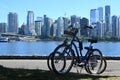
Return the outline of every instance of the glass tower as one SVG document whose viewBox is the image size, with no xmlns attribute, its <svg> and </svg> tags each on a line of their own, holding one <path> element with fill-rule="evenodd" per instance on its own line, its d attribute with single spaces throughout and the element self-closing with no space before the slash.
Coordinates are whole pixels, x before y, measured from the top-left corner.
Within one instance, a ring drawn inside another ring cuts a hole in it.
<svg viewBox="0 0 120 80">
<path fill-rule="evenodd" d="M 32 36 L 36 35 L 34 22 L 34 15 L 33 11 L 28 11 L 27 18 L 27 24 L 26 28 L 25 33 L 27 36 Z"/>
<path fill-rule="evenodd" d="M 92 24 L 97 23 L 97 22 L 99 19 L 99 13 L 98 9 L 91 9 L 90 12 L 90 23 Z"/>
<path fill-rule="evenodd" d="M 8 32 L 14 33 L 18 33 L 18 17 L 17 13 L 10 12 L 8 15 Z"/>
<path fill-rule="evenodd" d="M 99 21 L 103 21 L 103 7 L 99 7 L 98 9 L 99 15 Z"/>
<path fill-rule="evenodd" d="M 112 33 L 112 29 L 110 23 L 110 14 L 111 14 L 110 10 L 110 6 L 108 5 L 106 5 L 105 8 L 105 19 L 106 29 L 105 29 L 107 37 L 109 34 L 109 37 Z"/>
</svg>

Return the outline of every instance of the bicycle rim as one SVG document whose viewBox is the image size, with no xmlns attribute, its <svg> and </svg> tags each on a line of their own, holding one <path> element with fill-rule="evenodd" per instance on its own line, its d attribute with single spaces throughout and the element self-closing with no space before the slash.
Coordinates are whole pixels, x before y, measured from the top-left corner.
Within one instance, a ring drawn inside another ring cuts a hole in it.
<svg viewBox="0 0 120 80">
<path fill-rule="evenodd" d="M 74 58 L 72 49 L 67 46 L 63 45 L 60 45 L 54 52 L 53 56 L 52 57 L 52 67 L 54 72 L 58 74 L 64 74 L 68 73 L 71 69 L 73 64 Z M 58 53 L 59 51 L 59 55 Z"/>
<path fill-rule="evenodd" d="M 47 65 L 50 71 L 52 71 L 51 60 L 53 52 L 52 54 L 51 52 L 47 59 Z"/>
<path fill-rule="evenodd" d="M 102 54 L 98 49 L 94 49 L 93 51 L 88 58 L 86 66 L 87 72 L 91 74 L 99 74 L 101 72 L 103 64 L 103 58 Z"/>
</svg>

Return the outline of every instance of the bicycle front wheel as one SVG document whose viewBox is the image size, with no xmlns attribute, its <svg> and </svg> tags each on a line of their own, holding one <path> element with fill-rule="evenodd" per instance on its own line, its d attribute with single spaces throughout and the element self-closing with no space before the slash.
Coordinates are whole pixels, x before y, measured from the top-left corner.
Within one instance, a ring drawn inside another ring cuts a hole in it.
<svg viewBox="0 0 120 80">
<path fill-rule="evenodd" d="M 52 54 L 51 52 L 47 59 L 47 65 L 50 71 L 52 71 L 51 60 L 53 52 Z"/>
<path fill-rule="evenodd" d="M 101 51 L 97 49 L 94 49 L 90 54 L 87 61 L 86 68 L 88 73 L 93 74 L 99 74 L 103 72 L 106 68 L 106 62 L 102 55 Z"/>
<path fill-rule="evenodd" d="M 57 47 L 52 56 L 51 62 L 52 60 L 52 65 L 53 71 L 57 74 L 64 74 L 68 73 L 71 69 L 73 65 L 74 59 L 74 55 L 73 50 L 69 47 L 65 45 L 61 45 Z"/>
</svg>

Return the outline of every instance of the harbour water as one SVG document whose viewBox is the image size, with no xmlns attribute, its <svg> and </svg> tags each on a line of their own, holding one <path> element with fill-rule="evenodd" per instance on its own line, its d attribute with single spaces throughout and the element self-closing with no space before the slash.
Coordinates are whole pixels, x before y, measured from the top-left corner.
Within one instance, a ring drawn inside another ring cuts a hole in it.
<svg viewBox="0 0 120 80">
<path fill-rule="evenodd" d="M 34 41 L 18 41 L 14 42 L 0 42 L 0 53 L 1 57 L 3 55 L 10 55 L 14 56 L 15 55 L 28 56 L 39 55 L 37 56 L 41 55 L 39 56 L 49 55 L 55 48 L 56 47 L 61 43 L 63 42 L 59 41 L 36 41 L 38 42 Z M 100 49 L 102 52 L 104 56 L 120 56 L 120 43 L 118 40 L 117 42 L 111 41 L 100 41 L 97 43 L 92 45 L 95 46 L 93 47 Z M 89 44 L 88 42 L 84 42 L 83 44 L 84 46 L 88 46 Z M 83 52 L 84 54 L 86 50 L 83 50 Z"/>
</svg>

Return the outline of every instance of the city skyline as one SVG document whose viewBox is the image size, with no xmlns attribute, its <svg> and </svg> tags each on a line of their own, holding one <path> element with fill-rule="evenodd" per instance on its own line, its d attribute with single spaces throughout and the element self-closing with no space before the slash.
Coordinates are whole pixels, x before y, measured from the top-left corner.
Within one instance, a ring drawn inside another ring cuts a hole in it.
<svg viewBox="0 0 120 80">
<path fill-rule="evenodd" d="M 60 0 L 61 1 L 52 0 L 49 2 L 48 0 L 40 1 L 41 0 L 32 1 L 28 0 L 22 1 L 15 0 L 8 2 L 8 0 L 2 0 L 0 4 L 1 4 L 0 7 L 1 12 L 0 15 L 0 22 L 7 22 L 7 16 L 9 12 L 16 12 L 18 15 L 19 22 L 19 26 L 20 26 L 24 23 L 23 22 L 27 23 L 26 20 L 27 11 L 29 11 L 29 10 L 34 12 L 35 16 L 35 21 L 36 19 L 36 17 L 43 17 L 44 13 L 45 14 L 49 17 L 54 19 L 54 20 L 58 18 L 59 17 L 64 17 L 62 16 L 70 17 L 72 15 L 76 15 L 81 17 L 85 17 L 89 19 L 90 19 L 90 9 L 94 9 L 99 7 L 103 7 L 103 9 L 105 5 L 110 5 L 111 7 L 111 15 L 118 15 L 119 17 L 119 13 L 120 11 L 118 5 L 119 5 L 119 1 L 107 0 L 104 1 L 98 0 L 97 1 L 95 0 L 90 1 L 86 0 L 81 0 L 83 1 L 77 0 L 76 1 Z M 92 4 L 89 4 L 90 3 Z"/>
</svg>

